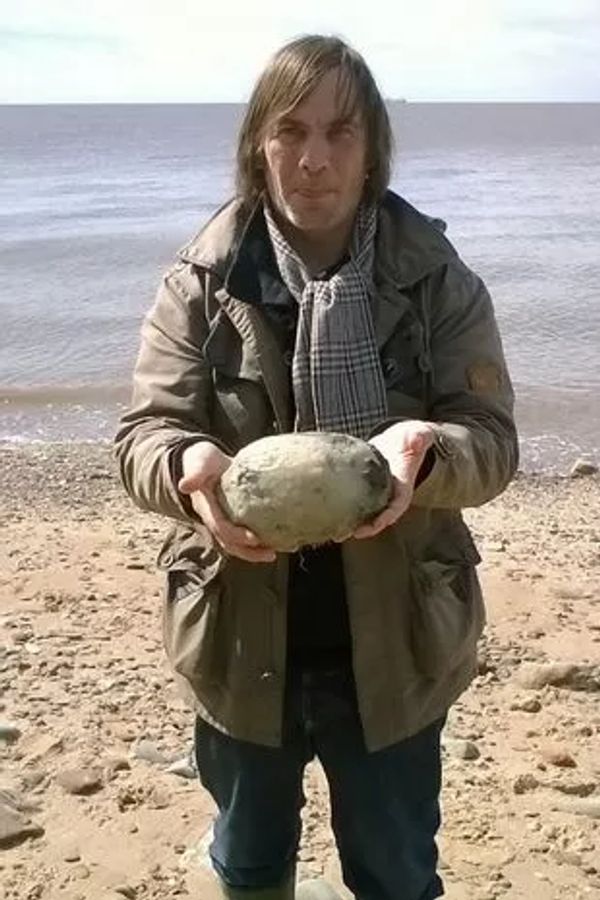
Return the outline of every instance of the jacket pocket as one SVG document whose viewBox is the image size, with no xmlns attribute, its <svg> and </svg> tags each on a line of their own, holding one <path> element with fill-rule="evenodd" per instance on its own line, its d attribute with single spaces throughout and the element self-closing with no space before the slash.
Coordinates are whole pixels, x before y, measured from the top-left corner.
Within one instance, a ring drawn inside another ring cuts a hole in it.
<svg viewBox="0 0 600 900">
<path fill-rule="evenodd" d="M 456 558 L 413 560 L 410 577 L 411 611 L 410 615 L 411 641 L 417 667 L 424 675 L 435 679 L 456 668 L 467 655 L 474 651 L 483 626 L 484 617 L 482 596 L 475 566 L 481 560 L 475 548 L 473 544 L 457 551 Z"/>
<path fill-rule="evenodd" d="M 222 621 L 226 615 L 226 598 L 221 574 L 225 560 L 221 553 L 215 548 L 207 531 L 204 536 L 207 544 L 200 553 L 196 545 L 194 555 L 185 555 L 185 541 L 179 545 L 178 559 L 173 559 L 173 554 L 167 555 L 166 582 L 163 609 L 163 641 L 168 658 L 175 671 L 192 683 L 211 683 L 223 678 L 225 662 L 217 640 L 217 632 L 223 629 Z M 196 539 L 200 544 L 202 535 L 196 535 Z"/>
</svg>

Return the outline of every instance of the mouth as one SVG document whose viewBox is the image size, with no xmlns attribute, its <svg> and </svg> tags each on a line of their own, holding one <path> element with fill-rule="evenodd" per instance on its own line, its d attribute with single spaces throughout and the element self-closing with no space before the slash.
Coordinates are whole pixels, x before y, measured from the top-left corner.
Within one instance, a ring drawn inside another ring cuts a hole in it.
<svg viewBox="0 0 600 900">
<path fill-rule="evenodd" d="M 297 194 L 306 199 L 313 200 L 317 200 L 322 199 L 334 193 L 329 189 L 307 189 L 301 188 L 296 191 Z"/>
</svg>

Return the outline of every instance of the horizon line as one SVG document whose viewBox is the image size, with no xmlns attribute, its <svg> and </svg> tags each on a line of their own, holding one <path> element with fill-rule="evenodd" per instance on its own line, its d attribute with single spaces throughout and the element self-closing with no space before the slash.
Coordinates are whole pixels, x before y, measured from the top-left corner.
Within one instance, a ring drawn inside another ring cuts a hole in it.
<svg viewBox="0 0 600 900">
<path fill-rule="evenodd" d="M 93 100 L 6 101 L 0 100 L 0 107 L 34 107 L 57 106 L 202 106 L 210 105 L 231 106 L 246 106 L 249 100 Z M 383 97 L 385 103 L 420 104 L 446 104 L 479 105 L 489 104 L 520 105 L 589 105 L 600 104 L 600 99 L 559 99 L 555 100 L 543 99 L 458 99 L 415 99 L 388 97 Z"/>
</svg>

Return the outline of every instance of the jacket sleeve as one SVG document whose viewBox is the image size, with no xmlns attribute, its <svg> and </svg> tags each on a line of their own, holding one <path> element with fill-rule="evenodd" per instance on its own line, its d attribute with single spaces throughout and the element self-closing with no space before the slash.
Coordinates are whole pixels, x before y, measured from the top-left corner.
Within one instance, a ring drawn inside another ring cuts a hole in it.
<svg viewBox="0 0 600 900">
<path fill-rule="evenodd" d="M 448 264 L 430 284 L 425 300 L 429 306 L 430 333 L 426 335 L 431 367 L 430 417 L 436 433 L 435 458 L 431 471 L 415 491 L 413 502 L 415 506 L 457 508 L 481 505 L 502 492 L 516 471 L 518 463 L 518 441 L 513 417 L 514 395 L 490 296 L 481 279 L 457 259 Z"/>
<path fill-rule="evenodd" d="M 122 416 L 115 440 L 115 452 L 125 489 L 139 507 L 190 523 L 198 521 L 188 498 L 179 493 L 176 486 L 176 475 L 184 447 L 199 441 L 208 440 L 227 451 L 210 433 L 212 378 L 202 350 L 209 328 L 204 306 L 204 293 L 198 277 L 189 267 L 179 263 L 165 275 L 152 308 L 145 318 L 141 329 L 141 343 L 134 371 L 133 395 L 129 410 Z"/>
</svg>

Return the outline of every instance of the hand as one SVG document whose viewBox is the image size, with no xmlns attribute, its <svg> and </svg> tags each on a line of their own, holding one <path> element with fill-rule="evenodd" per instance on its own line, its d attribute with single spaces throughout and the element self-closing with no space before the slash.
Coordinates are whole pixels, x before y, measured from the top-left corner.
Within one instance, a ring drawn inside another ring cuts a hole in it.
<svg viewBox="0 0 600 900">
<path fill-rule="evenodd" d="M 221 477 L 231 464 L 232 458 L 223 453 L 217 446 L 208 441 L 200 441 L 185 449 L 182 459 L 183 476 L 178 483 L 178 489 L 181 493 L 189 495 L 195 511 L 226 553 L 251 562 L 273 562 L 277 556 L 272 549 L 260 544 L 258 537 L 245 527 L 236 525 L 227 518 L 219 505 L 215 491 Z"/>
<path fill-rule="evenodd" d="M 359 526 L 351 536 L 356 539 L 361 539 L 373 537 L 396 521 L 406 512 L 412 501 L 415 481 L 428 449 L 433 445 L 435 438 L 434 431 L 429 423 L 417 420 L 410 420 L 392 425 L 380 434 L 371 439 L 369 443 L 376 447 L 388 461 L 393 479 L 393 492 L 391 502 L 372 522 Z"/>
</svg>

